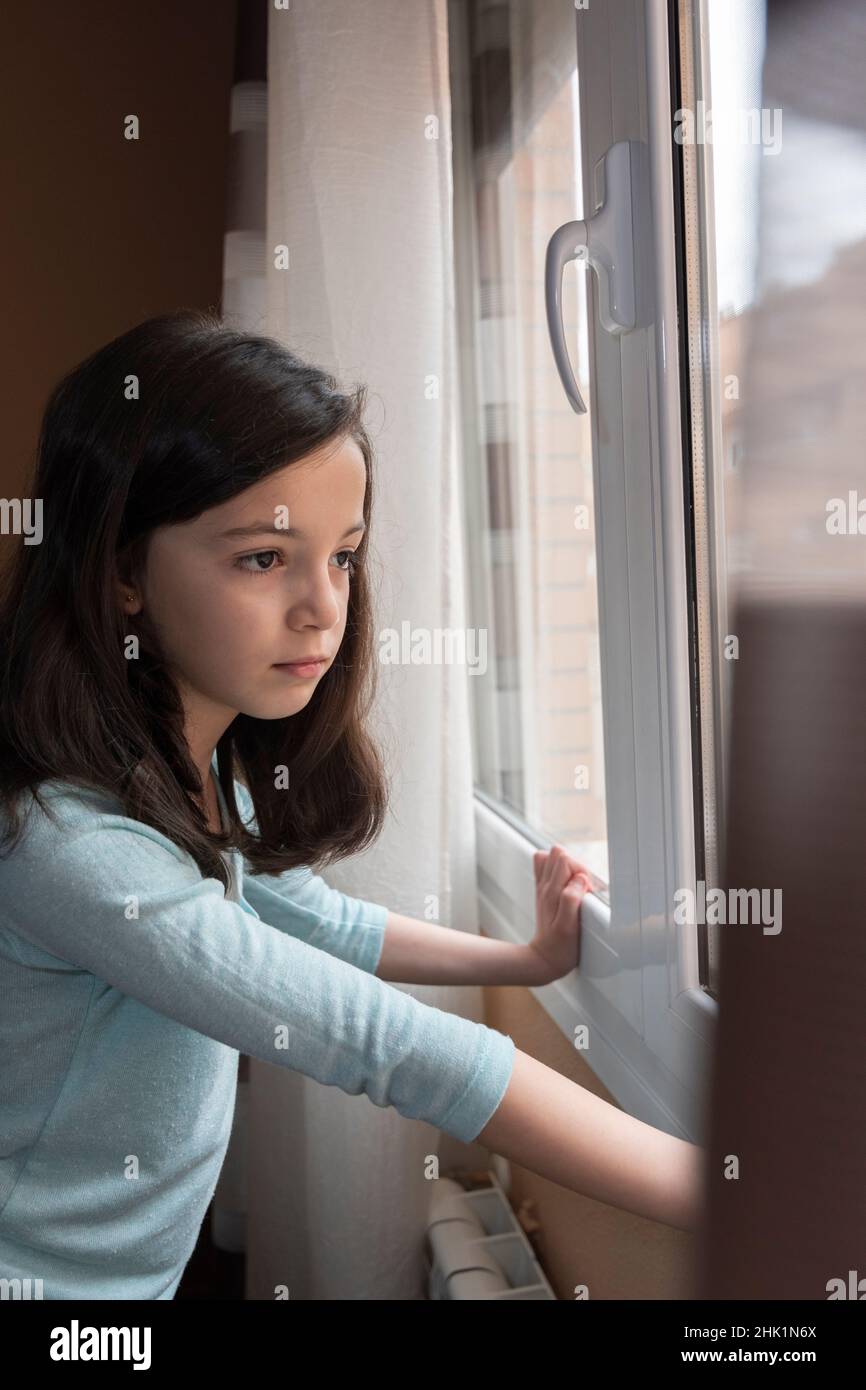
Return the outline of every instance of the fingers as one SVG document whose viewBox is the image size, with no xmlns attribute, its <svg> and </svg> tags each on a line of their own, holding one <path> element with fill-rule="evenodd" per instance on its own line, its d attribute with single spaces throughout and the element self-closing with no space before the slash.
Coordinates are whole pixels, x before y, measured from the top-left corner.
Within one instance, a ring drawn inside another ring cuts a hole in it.
<svg viewBox="0 0 866 1390">
<path fill-rule="evenodd" d="M 585 878 L 578 873 L 563 889 L 559 897 L 556 913 L 552 925 L 553 935 L 561 934 L 575 941 L 575 968 L 579 968 L 582 927 L 581 907 L 583 899 L 590 888 Z"/>
<path fill-rule="evenodd" d="M 590 871 L 573 858 L 560 845 L 554 845 L 550 851 L 536 851 L 533 856 L 533 865 L 537 889 L 545 890 L 551 886 L 561 889 L 570 876 L 583 875 L 591 892 L 594 886 L 593 877 Z"/>
<path fill-rule="evenodd" d="M 553 861 L 547 885 L 551 892 L 560 893 L 573 875 L 573 871 L 571 867 L 567 855 L 561 850 L 560 852 Z"/>
<path fill-rule="evenodd" d="M 560 898 L 568 903 L 570 908 L 580 905 L 584 896 L 593 889 L 585 874 L 577 873 L 561 890 Z"/>
</svg>

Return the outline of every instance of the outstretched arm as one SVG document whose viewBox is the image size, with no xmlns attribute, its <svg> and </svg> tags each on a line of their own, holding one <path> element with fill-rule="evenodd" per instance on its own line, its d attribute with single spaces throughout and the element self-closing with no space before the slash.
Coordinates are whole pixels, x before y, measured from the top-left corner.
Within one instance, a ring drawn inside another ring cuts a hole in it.
<svg viewBox="0 0 866 1390">
<path fill-rule="evenodd" d="M 375 972 L 382 980 L 412 984 L 536 985 L 549 982 L 545 964 L 529 946 L 500 940 L 395 913 L 388 912 L 381 957 Z"/>
<path fill-rule="evenodd" d="M 517 1049 L 511 1078 L 502 1101 L 477 1138 L 487 1147 L 536 1173 L 593 1198 L 678 1228 L 693 1229 L 700 1223 L 703 1206 L 705 1151 L 639 1120 Z M 379 972 L 385 978 L 427 982 L 546 983 L 577 966 L 580 903 L 593 877 L 556 845 L 549 853 L 535 854 L 537 932 L 532 944 L 520 946 L 389 914 Z"/>
<path fill-rule="evenodd" d="M 501 941 L 389 912 L 380 957 L 375 973 L 382 979 L 407 983 L 541 985 L 559 978 L 579 966 L 580 905 L 592 882 L 589 872 L 557 845 L 548 852 L 537 852 L 534 857 L 536 888 L 536 931 L 532 941 L 524 944 Z"/>
<path fill-rule="evenodd" d="M 538 852 L 534 857 L 536 885 L 536 934 L 530 943 L 505 942 L 391 911 L 384 905 L 339 892 L 306 867 L 271 875 L 244 874 L 244 897 L 262 919 L 275 928 L 355 965 L 385 981 L 406 984 L 543 985 L 576 969 L 579 957 L 579 909 L 582 898 L 591 885 L 591 875 L 557 845 L 549 852 Z M 251 798 L 246 788 L 235 779 L 235 796 L 242 816 L 253 831 L 256 827 Z"/>
<path fill-rule="evenodd" d="M 531 1171 L 592 1198 L 681 1229 L 695 1229 L 700 1223 L 704 1204 L 705 1150 L 636 1119 L 518 1049 L 504 1097 L 477 1140 L 507 1159 L 512 1159 Z"/>
<path fill-rule="evenodd" d="M 691 1229 L 698 1224 L 703 1206 L 704 1150 L 632 1117 L 516 1048 L 511 1074 L 499 1104 L 476 1138 L 486 1146 L 536 1173 L 593 1198 L 676 1227 Z M 535 854 L 537 932 L 531 945 L 514 945 L 379 909 L 385 937 L 366 959 L 366 968 L 384 980 L 408 983 L 544 983 L 565 973 L 578 964 L 580 902 L 593 877 L 556 845 L 549 853 Z M 314 940 L 326 950 L 343 952 L 356 932 L 346 932 L 347 914 L 339 909 L 341 897 L 314 877 L 305 884 L 306 905 L 317 913 L 299 922 L 298 881 L 286 879 L 277 884 L 286 910 L 278 915 L 276 901 L 267 903 L 281 928 Z M 330 923 L 318 895 L 333 892 Z M 308 934 L 307 927 L 325 919 L 317 938 Z M 368 919 L 366 935 L 375 924 Z"/>
</svg>

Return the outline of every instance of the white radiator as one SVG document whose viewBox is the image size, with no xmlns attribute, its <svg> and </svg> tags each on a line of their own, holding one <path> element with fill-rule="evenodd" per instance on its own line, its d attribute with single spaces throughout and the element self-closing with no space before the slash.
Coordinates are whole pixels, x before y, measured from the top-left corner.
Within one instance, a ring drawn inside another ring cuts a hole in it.
<svg viewBox="0 0 866 1390">
<path fill-rule="evenodd" d="M 516 1218 L 505 1194 L 495 1175 L 490 1173 L 491 1186 L 467 1191 L 452 1179 L 442 1178 L 434 1181 L 426 1240 L 428 1259 L 428 1290 L 430 1299 L 517 1300 L 555 1299 L 555 1295 L 541 1269 L 525 1233 Z"/>
</svg>

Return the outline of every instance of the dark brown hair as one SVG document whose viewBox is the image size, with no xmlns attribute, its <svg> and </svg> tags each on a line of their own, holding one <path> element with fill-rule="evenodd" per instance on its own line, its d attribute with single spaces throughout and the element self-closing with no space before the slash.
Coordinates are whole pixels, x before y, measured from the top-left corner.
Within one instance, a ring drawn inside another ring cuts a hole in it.
<svg viewBox="0 0 866 1390">
<path fill-rule="evenodd" d="M 43 542 L 17 546 L 0 598 L 0 807 L 8 821 L 2 845 L 20 836 L 19 797 L 29 789 L 44 808 L 37 784 L 50 778 L 118 796 L 126 815 L 155 827 L 192 855 L 204 874 L 229 884 L 219 849 L 240 847 L 252 872 L 278 872 L 301 865 L 322 866 L 371 844 L 381 829 L 387 801 L 383 764 L 363 724 L 375 691 L 374 644 L 367 559 L 372 501 L 372 444 L 362 423 L 366 386 L 344 395 L 334 377 L 301 359 L 275 339 L 231 329 L 212 311 L 186 309 L 148 319 L 94 352 L 56 385 L 46 403 L 30 496 L 43 500 L 46 522 Z M 213 835 L 197 799 L 205 793 L 184 736 L 182 702 L 146 614 L 125 615 L 117 603 L 117 579 L 134 582 L 142 575 L 150 533 L 157 527 L 191 520 L 325 443 L 353 437 L 364 454 L 367 476 L 363 515 L 367 524 L 349 591 L 347 623 L 339 654 L 302 710 L 281 720 L 261 720 L 239 713 L 217 744 L 217 766 L 232 822 L 228 834 Z M 259 834 L 248 833 L 233 794 L 235 775 L 251 792 Z M 139 639 L 139 659 L 126 660 L 124 643 L 132 631 Z M 275 769 L 289 768 L 289 791 L 275 788 Z"/>
</svg>

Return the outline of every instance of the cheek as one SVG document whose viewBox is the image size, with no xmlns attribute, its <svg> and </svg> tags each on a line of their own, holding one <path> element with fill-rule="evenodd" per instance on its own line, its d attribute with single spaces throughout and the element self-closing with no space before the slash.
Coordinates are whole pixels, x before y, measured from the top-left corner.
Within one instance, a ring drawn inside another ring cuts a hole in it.
<svg viewBox="0 0 866 1390">
<path fill-rule="evenodd" d="M 231 576 L 228 580 L 213 584 L 203 596 L 199 609 L 199 622 L 209 641 L 216 642 L 222 652 L 252 651 L 267 640 L 268 634 L 277 623 L 282 610 L 275 595 L 266 582 L 251 578 Z"/>
<path fill-rule="evenodd" d="M 234 646 L 254 620 L 253 604 L 238 594 L 238 587 L 209 572 L 200 571 L 177 574 L 170 585 L 164 583 L 154 600 L 164 638 L 174 650 L 197 654 Z"/>
</svg>

